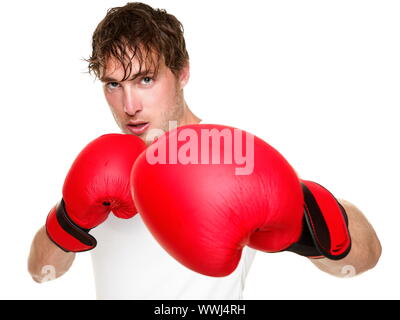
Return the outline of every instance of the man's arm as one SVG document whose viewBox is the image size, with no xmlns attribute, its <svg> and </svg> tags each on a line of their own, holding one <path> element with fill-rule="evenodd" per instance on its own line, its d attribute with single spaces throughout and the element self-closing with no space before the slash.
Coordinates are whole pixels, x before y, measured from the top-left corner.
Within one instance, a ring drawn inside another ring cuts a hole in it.
<svg viewBox="0 0 400 320">
<path fill-rule="evenodd" d="M 319 259 L 311 259 L 309 260 L 321 270 L 335 276 L 344 277 L 354 276 L 373 268 L 377 263 L 381 254 L 381 244 L 373 228 L 360 210 L 353 204 L 345 200 L 338 200 L 346 211 L 348 218 L 348 225 L 352 243 L 351 249 L 349 253 L 345 258 L 336 261 L 325 258 Z"/>
<path fill-rule="evenodd" d="M 28 270 L 34 281 L 40 283 L 57 278 L 64 274 L 71 266 L 75 257 L 75 253 L 71 252 L 66 252 L 62 250 L 49 239 L 46 232 L 46 228 L 42 227 L 35 236 L 32 243 L 28 261 Z"/>
</svg>

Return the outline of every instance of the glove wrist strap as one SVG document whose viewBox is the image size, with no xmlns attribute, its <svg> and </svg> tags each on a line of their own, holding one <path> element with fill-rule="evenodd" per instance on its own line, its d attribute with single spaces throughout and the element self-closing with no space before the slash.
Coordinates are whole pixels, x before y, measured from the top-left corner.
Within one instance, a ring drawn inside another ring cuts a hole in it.
<svg viewBox="0 0 400 320">
<path fill-rule="evenodd" d="M 51 241 L 55 243 L 58 247 L 67 252 L 79 252 L 91 250 L 97 245 L 96 239 L 87 232 L 91 231 L 80 227 L 71 220 L 66 211 L 63 198 L 60 203 L 53 208 L 48 215 L 46 222 L 46 228 L 47 234 Z"/>
<path fill-rule="evenodd" d="M 312 258 L 321 258 L 325 257 L 335 261 L 344 258 L 349 252 L 351 248 L 351 241 L 348 229 L 348 220 L 346 212 L 343 207 L 329 191 L 315 182 L 307 181 L 302 181 L 302 185 L 304 197 L 304 212 L 301 238 L 294 244 L 287 249 L 287 250 Z"/>
</svg>

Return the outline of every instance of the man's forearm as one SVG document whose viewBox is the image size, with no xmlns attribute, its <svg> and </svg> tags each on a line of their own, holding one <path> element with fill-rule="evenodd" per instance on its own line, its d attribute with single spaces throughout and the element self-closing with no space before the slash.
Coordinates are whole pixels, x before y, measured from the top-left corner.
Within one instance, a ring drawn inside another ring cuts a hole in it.
<svg viewBox="0 0 400 320">
<path fill-rule="evenodd" d="M 28 270 L 34 280 L 39 283 L 55 279 L 61 276 L 69 269 L 73 262 L 75 257 L 75 253 L 63 251 L 58 247 L 48 238 L 45 227 L 42 227 L 36 234 L 32 243 L 28 261 Z"/>
<path fill-rule="evenodd" d="M 356 206 L 345 200 L 338 200 L 345 209 L 348 217 L 348 225 L 352 243 L 351 249 L 349 253 L 345 258 L 336 261 L 325 258 L 319 259 L 310 259 L 319 269 L 332 275 L 340 277 L 348 277 L 356 275 L 366 271 L 374 267 L 377 263 L 381 254 L 381 247 L 380 242 L 373 228 L 363 214 Z"/>
</svg>

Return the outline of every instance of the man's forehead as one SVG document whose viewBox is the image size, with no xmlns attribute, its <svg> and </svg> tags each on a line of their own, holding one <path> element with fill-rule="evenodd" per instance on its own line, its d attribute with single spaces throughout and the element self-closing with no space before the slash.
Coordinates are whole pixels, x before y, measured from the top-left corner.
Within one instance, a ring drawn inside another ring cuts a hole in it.
<svg viewBox="0 0 400 320">
<path fill-rule="evenodd" d="M 105 80 L 109 79 L 120 81 L 123 79 L 130 79 L 135 78 L 139 76 L 144 75 L 158 71 L 164 67 L 163 59 L 158 59 L 153 56 L 146 59 L 142 61 L 135 55 L 130 60 L 125 59 L 124 63 L 119 59 L 114 56 L 112 56 L 106 59 L 103 70 L 102 69 L 100 80 L 104 81 Z"/>
</svg>

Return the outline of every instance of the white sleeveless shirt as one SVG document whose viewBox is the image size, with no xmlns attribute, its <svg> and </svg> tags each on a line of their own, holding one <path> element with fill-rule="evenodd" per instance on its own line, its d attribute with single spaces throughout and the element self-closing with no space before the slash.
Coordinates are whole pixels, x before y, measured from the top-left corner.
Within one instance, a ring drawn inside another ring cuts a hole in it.
<svg viewBox="0 0 400 320">
<path fill-rule="evenodd" d="M 255 255 L 255 250 L 245 247 L 239 264 L 235 271 L 226 277 L 209 277 L 195 272 L 183 266 L 168 254 L 156 241 L 146 227 L 139 214 L 128 220 L 120 219 L 111 214 L 107 220 L 90 233 L 99 241 L 97 247 L 91 252 L 95 278 L 97 299 L 172 299 L 242 299 L 242 293 L 244 288 L 246 277 Z"/>
</svg>

